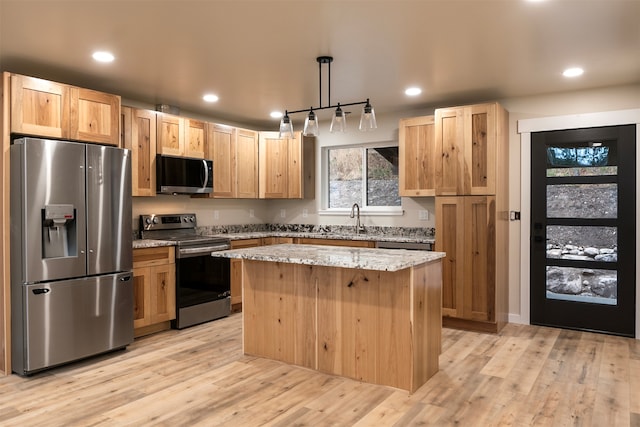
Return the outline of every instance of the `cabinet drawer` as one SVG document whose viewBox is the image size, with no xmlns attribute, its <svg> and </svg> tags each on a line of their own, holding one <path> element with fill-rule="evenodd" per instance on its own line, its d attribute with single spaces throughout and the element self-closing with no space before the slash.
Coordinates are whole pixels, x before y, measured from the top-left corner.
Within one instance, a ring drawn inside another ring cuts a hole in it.
<svg viewBox="0 0 640 427">
<path fill-rule="evenodd" d="M 162 246 L 164 247 L 142 248 L 133 250 L 133 267 L 136 268 L 149 267 L 167 264 L 171 263 L 175 263 L 175 248 L 172 246 Z"/>
<path fill-rule="evenodd" d="M 253 239 L 247 239 L 231 241 L 231 249 L 236 249 L 247 248 L 251 247 L 262 246 L 262 239 L 260 238 L 257 238 Z"/>
</svg>

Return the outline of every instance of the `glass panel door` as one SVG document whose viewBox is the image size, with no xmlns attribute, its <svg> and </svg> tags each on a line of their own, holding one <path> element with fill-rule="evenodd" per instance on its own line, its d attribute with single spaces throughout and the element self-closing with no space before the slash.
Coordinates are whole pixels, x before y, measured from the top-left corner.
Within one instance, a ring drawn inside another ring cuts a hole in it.
<svg viewBox="0 0 640 427">
<path fill-rule="evenodd" d="M 532 138 L 532 205 L 531 292 L 531 323 L 536 324 L 597 331 L 630 336 L 635 334 L 635 126 L 608 127 L 533 133 Z"/>
</svg>

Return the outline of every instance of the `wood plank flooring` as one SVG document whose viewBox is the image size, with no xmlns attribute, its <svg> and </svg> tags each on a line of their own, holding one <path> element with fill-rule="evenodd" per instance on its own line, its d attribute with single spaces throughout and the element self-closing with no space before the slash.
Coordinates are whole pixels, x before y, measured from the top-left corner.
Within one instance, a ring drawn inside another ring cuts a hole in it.
<svg viewBox="0 0 640 427">
<path fill-rule="evenodd" d="M 230 317 L 180 331 L 173 330 L 138 339 L 126 350 L 61 367 L 27 378 L 14 375 L 0 378 L 0 426 L 376 426 L 640 426 L 640 341 L 590 333 L 510 324 L 498 335 L 443 329 L 443 351 L 440 357 L 440 371 L 414 394 L 383 386 L 377 386 L 323 374 L 269 360 L 244 356 L 241 350 L 242 314 L 235 314 Z"/>
</svg>

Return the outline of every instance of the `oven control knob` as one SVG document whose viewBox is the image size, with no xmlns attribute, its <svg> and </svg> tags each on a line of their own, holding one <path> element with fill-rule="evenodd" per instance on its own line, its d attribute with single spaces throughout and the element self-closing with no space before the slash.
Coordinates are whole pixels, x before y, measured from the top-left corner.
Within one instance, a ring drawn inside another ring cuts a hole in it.
<svg viewBox="0 0 640 427">
<path fill-rule="evenodd" d="M 146 218 L 145 222 L 146 224 L 150 224 L 152 223 L 152 219 L 150 218 Z"/>
<path fill-rule="evenodd" d="M 190 222 L 195 222 L 195 218 L 196 217 L 192 216 L 189 218 Z"/>
<path fill-rule="evenodd" d="M 153 224 L 158 224 L 159 222 L 158 218 L 156 217 L 154 217 L 153 220 Z"/>
</svg>

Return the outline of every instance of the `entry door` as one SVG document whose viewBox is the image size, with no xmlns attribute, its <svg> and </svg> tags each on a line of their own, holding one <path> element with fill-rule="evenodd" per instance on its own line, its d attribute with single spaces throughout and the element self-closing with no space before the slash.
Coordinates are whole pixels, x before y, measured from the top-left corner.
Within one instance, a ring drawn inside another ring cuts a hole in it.
<svg viewBox="0 0 640 427">
<path fill-rule="evenodd" d="M 531 175 L 531 323 L 573 329 L 588 330 L 635 337 L 635 233 L 635 143 L 635 125 L 532 133 L 531 145 L 532 162 Z"/>
</svg>

